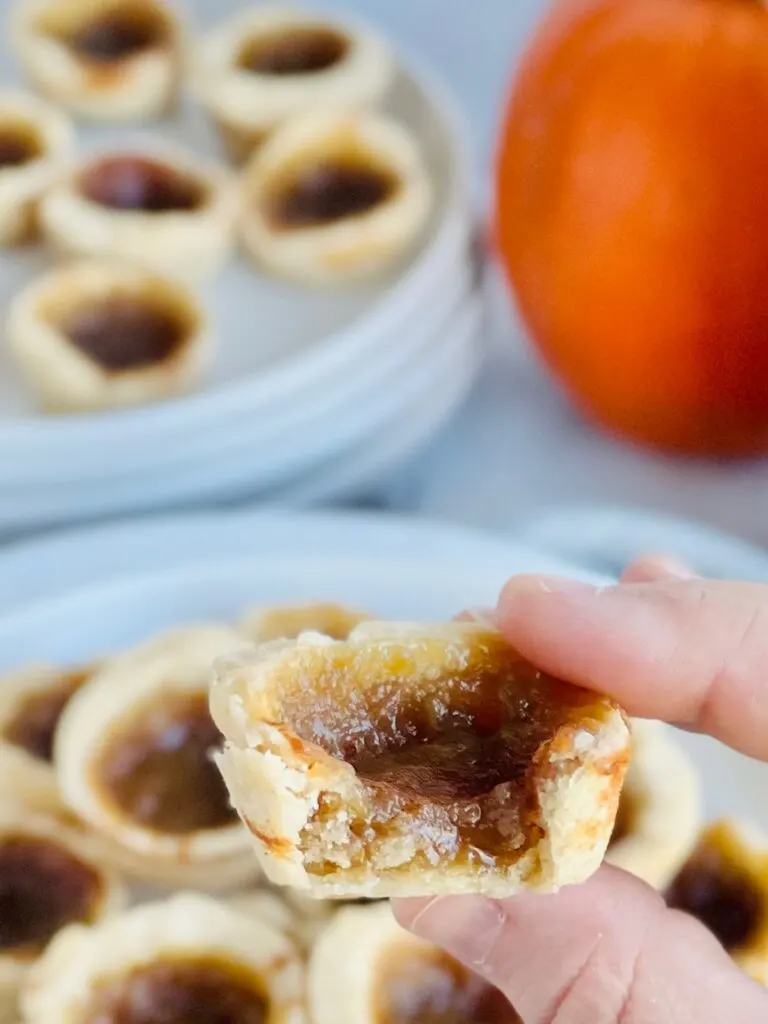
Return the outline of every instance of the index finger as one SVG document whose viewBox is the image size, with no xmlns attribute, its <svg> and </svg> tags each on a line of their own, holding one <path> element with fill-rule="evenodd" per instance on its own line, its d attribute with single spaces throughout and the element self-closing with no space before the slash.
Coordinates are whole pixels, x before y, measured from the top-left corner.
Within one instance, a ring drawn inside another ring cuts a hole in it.
<svg viewBox="0 0 768 1024">
<path fill-rule="evenodd" d="M 497 625 L 520 653 L 546 672 L 614 697 L 634 717 L 656 718 L 709 734 L 749 756 L 768 761 L 768 587 L 759 584 L 714 582 L 699 579 L 633 583 L 601 588 L 568 580 L 529 576 L 513 578 L 502 592 L 497 611 Z"/>
</svg>

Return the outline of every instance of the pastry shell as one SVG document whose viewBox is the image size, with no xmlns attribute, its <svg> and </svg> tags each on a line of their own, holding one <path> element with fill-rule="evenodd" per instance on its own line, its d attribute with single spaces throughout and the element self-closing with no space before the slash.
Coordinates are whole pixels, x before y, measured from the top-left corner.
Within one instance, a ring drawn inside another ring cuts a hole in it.
<svg viewBox="0 0 768 1024">
<path fill-rule="evenodd" d="M 198 50 L 191 76 L 201 101 L 217 125 L 228 153 L 235 162 L 242 163 L 278 125 L 316 108 L 359 109 L 379 103 L 391 84 L 395 70 L 390 48 L 374 31 L 359 25 L 338 23 L 317 12 L 303 12 L 280 6 L 263 5 L 237 14 L 209 34 Z"/>
<path fill-rule="evenodd" d="M 208 318 L 191 291 L 178 282 L 127 263 L 93 260 L 76 262 L 51 270 L 30 284 L 12 301 L 7 320 L 7 339 L 15 361 L 45 410 L 56 413 L 75 413 L 127 407 L 157 401 L 185 393 L 198 383 L 210 362 L 213 344 Z"/>
<path fill-rule="evenodd" d="M 10 804 L 4 801 L 0 805 L 0 861 L 7 843 L 20 841 L 56 851 L 60 867 L 65 870 L 71 865 L 84 872 L 78 883 L 90 884 L 92 878 L 96 892 L 74 894 L 90 899 L 88 910 L 89 920 L 95 922 L 107 918 L 122 908 L 126 895 L 116 875 L 100 863 L 97 849 L 88 838 L 53 816 L 32 813 L 28 807 Z M 0 1024 L 6 1024 L 17 1019 L 17 1003 L 20 987 L 28 976 L 35 960 L 35 953 L 5 946 L 0 951 Z M 54 884 L 55 865 L 48 857 L 40 875 L 35 875 L 35 863 L 29 851 L 24 855 L 23 870 L 28 881 L 30 871 L 35 882 L 34 894 L 40 901 L 35 909 L 44 909 L 43 899 L 47 897 L 55 901 L 61 898 L 61 882 Z M 6 870 L 0 871 L 0 885 L 3 891 L 2 905 L 6 909 L 17 904 L 16 909 L 20 910 L 20 900 L 13 900 Z M 55 909 L 62 915 L 63 909 L 59 906 Z M 73 892 L 75 887 L 70 886 L 68 891 Z"/>
<path fill-rule="evenodd" d="M 601 863 L 612 831 L 628 755 L 629 731 L 623 712 L 611 701 L 543 675 L 522 659 L 497 633 L 472 624 L 425 625 L 369 622 L 358 626 L 344 643 L 314 634 L 263 645 L 252 654 L 218 664 L 211 696 L 212 714 L 227 741 L 218 761 L 234 804 L 252 834 L 256 851 L 269 880 L 321 897 L 363 897 L 473 892 L 504 897 L 524 888 L 546 891 L 587 879 Z"/>
<path fill-rule="evenodd" d="M 85 120 L 122 122 L 157 118 L 169 112 L 176 104 L 181 75 L 182 47 L 180 25 L 170 5 L 161 0 L 19 0 L 13 17 L 11 36 L 15 51 L 29 79 L 40 92 Z M 90 24 L 105 26 L 113 41 L 121 22 L 133 36 L 134 44 L 121 53 L 94 55 L 70 43 Z M 137 44 L 137 31 L 146 33 L 146 45 Z"/>
<path fill-rule="evenodd" d="M 250 881 L 259 873 L 245 831 L 234 815 L 228 820 L 225 805 L 219 806 L 227 794 L 218 790 L 218 775 L 206 759 L 205 743 L 218 744 L 218 735 L 208 717 L 207 698 L 210 669 L 215 659 L 242 647 L 241 635 L 224 626 L 212 625 L 174 632 L 137 649 L 131 657 L 111 663 L 71 700 L 60 722 L 55 742 L 55 764 L 61 792 L 66 805 L 98 835 L 108 857 L 126 872 L 152 882 L 210 890 L 230 888 Z M 197 796 L 198 804 L 185 809 L 179 804 L 187 794 Z"/>
<path fill-rule="evenodd" d="M 42 100 L 19 90 L 0 90 L 0 245 L 10 246 L 30 240 L 37 232 L 37 203 L 43 193 L 55 180 L 68 159 L 74 144 L 74 129 L 66 115 Z"/>
<path fill-rule="evenodd" d="M 483 980 L 477 978 L 442 951 L 406 931 L 397 924 L 388 903 L 373 906 L 345 908 L 339 911 L 315 944 L 308 965 L 308 1006 L 314 1024 L 377 1024 L 388 1021 L 431 1019 L 493 1021 L 497 1024 L 522 1024 L 518 1016 L 502 995 Z M 396 1001 L 403 1000 L 412 1012 L 398 1013 L 396 1005 L 389 1005 L 387 981 L 394 982 L 393 994 Z M 429 988 L 434 985 L 438 1011 L 434 1017 L 429 1012 Z M 424 1018 L 413 1011 L 423 1004 L 414 991 L 420 988 L 426 1003 Z M 455 1007 L 446 1005 L 448 994 L 459 1002 Z"/>
<path fill-rule="evenodd" d="M 67 670 L 41 664 L 8 673 L 0 678 L 0 802 L 9 798 L 32 810 L 59 814 L 62 805 L 53 764 L 52 749 L 53 735 L 65 703 L 88 678 L 95 667 Z M 25 730 L 23 722 L 26 715 L 32 715 L 32 720 Z M 45 707 L 46 697 L 54 700 Z"/>
<path fill-rule="evenodd" d="M 162 984 L 169 984 L 163 969 L 188 966 L 187 979 L 196 985 L 200 973 L 212 968 L 234 983 L 254 991 L 269 1006 L 263 1024 L 306 1024 L 304 1006 L 304 968 L 300 957 L 286 935 L 208 897 L 183 892 L 166 900 L 137 906 L 96 928 L 72 926 L 60 934 L 31 972 L 20 1002 L 26 1024 L 73 1024 L 77 1021 L 100 1019 L 100 1009 L 114 999 L 117 987 L 138 979 L 140 983 L 158 969 Z M 145 983 L 141 992 L 144 1003 L 151 998 L 153 986 Z M 199 1007 L 200 1019 L 208 1019 Z"/>
<path fill-rule="evenodd" d="M 657 889 L 662 889 L 669 883 L 694 847 L 702 822 L 702 805 L 700 781 L 694 766 L 675 738 L 670 728 L 658 722 L 635 720 L 632 724 L 633 740 L 631 758 L 620 800 L 616 831 L 607 850 L 606 860 L 642 879 Z"/>
<path fill-rule="evenodd" d="M 230 255 L 234 241 L 235 221 L 238 203 L 237 187 L 227 171 L 180 148 L 162 146 L 139 139 L 135 145 L 84 159 L 57 180 L 40 203 L 40 221 L 45 234 L 61 254 L 100 258 L 124 259 L 166 275 L 197 282 L 216 274 Z"/>
<path fill-rule="evenodd" d="M 666 890 L 667 905 L 691 914 L 709 928 L 738 965 L 756 981 L 768 987 L 768 836 L 751 824 L 732 820 L 720 820 L 705 828 L 688 860 Z M 729 933 L 721 930 L 723 922 Z"/>
<path fill-rule="evenodd" d="M 253 607 L 245 612 L 238 626 L 247 638 L 257 643 L 280 639 L 294 639 L 304 632 L 317 632 L 335 639 L 345 639 L 357 625 L 372 618 L 369 614 L 355 609 L 332 603 L 298 604 Z"/>
<path fill-rule="evenodd" d="M 340 285 L 370 277 L 388 268 L 414 244 L 424 230 L 433 202 L 433 188 L 420 148 L 404 126 L 379 114 L 322 111 L 308 114 L 285 124 L 254 155 L 243 172 L 242 240 L 247 253 L 265 269 L 301 283 L 318 286 Z"/>
<path fill-rule="evenodd" d="M 301 952 L 305 954 L 312 948 L 318 936 L 323 930 L 332 913 L 331 907 L 322 916 L 315 914 L 306 914 L 273 891 L 266 889 L 256 889 L 234 895 L 228 901 L 229 905 L 235 909 L 286 934 Z M 318 901 L 311 901 L 314 905 Z"/>
</svg>

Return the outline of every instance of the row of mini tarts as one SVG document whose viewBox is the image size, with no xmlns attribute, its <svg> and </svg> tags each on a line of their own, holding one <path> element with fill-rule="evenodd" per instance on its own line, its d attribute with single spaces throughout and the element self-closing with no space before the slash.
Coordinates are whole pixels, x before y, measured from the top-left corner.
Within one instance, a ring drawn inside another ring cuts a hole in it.
<svg viewBox="0 0 768 1024">
<path fill-rule="evenodd" d="M 65 670 L 46 665 L 27 667 L 0 679 L 0 805 L 12 801 L 35 812 L 71 817 L 88 827 L 107 862 L 151 881 L 205 888 L 228 888 L 250 880 L 258 870 L 244 831 L 237 822 L 209 751 L 221 742 L 207 709 L 209 673 L 215 659 L 251 643 L 320 627 L 340 635 L 367 616 L 360 612 L 327 603 L 255 608 L 246 613 L 237 627 L 216 624 L 192 626 L 156 636 L 139 646 L 87 665 Z"/>
<path fill-rule="evenodd" d="M 207 33 L 200 45 L 187 54 L 180 23 L 171 5 L 158 0 L 20 0 L 12 20 L 12 42 L 29 79 L 44 94 L 84 118 L 119 121 L 161 116 L 176 104 L 184 63 L 188 64 L 190 84 L 220 130 L 227 149 L 236 160 L 243 160 L 278 124 L 311 108 L 337 106 L 359 110 L 379 104 L 393 82 L 395 66 L 389 46 L 374 32 L 362 25 L 342 22 L 322 14 L 266 5 L 243 11 Z"/>
<path fill-rule="evenodd" d="M 146 143 L 67 166 L 72 133 L 59 114 L 33 98 L 9 94 L 0 98 L 0 239 L 12 242 L 29 233 L 36 212 L 40 227 L 59 252 L 69 254 L 130 259 L 159 271 L 196 281 L 217 273 L 230 253 L 238 229 L 247 253 L 262 267 L 297 281 L 320 285 L 350 282 L 385 269 L 420 236 L 432 205 L 432 185 L 419 146 L 404 126 L 379 114 L 350 112 L 334 108 L 289 121 L 254 157 L 239 180 L 195 155 Z"/>
</svg>

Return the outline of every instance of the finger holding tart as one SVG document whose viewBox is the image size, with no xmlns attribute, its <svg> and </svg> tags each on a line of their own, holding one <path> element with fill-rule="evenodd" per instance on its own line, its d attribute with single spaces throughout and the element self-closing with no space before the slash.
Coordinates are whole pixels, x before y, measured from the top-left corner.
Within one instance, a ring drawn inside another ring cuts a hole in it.
<svg viewBox="0 0 768 1024">
<path fill-rule="evenodd" d="M 705 828 L 693 852 L 666 890 L 665 897 L 669 907 L 690 914 L 708 928 L 738 965 L 758 982 L 768 986 L 768 837 L 751 824 L 722 819 Z"/>
<path fill-rule="evenodd" d="M 258 643 L 279 639 L 294 639 L 304 632 L 317 632 L 338 640 L 346 639 L 357 625 L 372 618 L 369 614 L 337 604 L 317 603 L 265 606 L 254 607 L 246 611 L 239 623 L 240 630 L 253 642 Z"/>
<path fill-rule="evenodd" d="M 423 1021 L 448 1024 L 458 1021 L 472 1021 L 478 1024 L 522 1024 L 521 1020 L 502 993 L 469 971 L 441 950 L 405 931 L 396 922 L 387 902 L 379 905 L 341 909 L 319 938 L 311 954 L 308 969 L 308 1005 L 314 1024 L 418 1024 Z"/>
<path fill-rule="evenodd" d="M 113 663 L 97 676 L 67 705 L 56 735 L 54 757 L 61 794 L 68 807 L 98 835 L 108 857 L 126 872 L 149 881 L 204 889 L 226 889 L 250 882 L 259 873 L 246 834 L 230 804 L 227 792 L 211 756 L 222 740 L 207 708 L 210 667 L 219 656 L 238 650 L 243 642 L 238 633 L 223 626 L 178 634 L 177 642 L 149 645 L 140 657 Z"/>
<path fill-rule="evenodd" d="M 37 234 L 37 203 L 44 192 L 53 182 L 70 156 L 74 143 L 74 129 L 66 115 L 42 100 L 18 90 L 0 90 L 0 245 L 11 246 L 32 240 Z"/>
<path fill-rule="evenodd" d="M 162 274 L 197 282 L 217 274 L 232 250 L 238 199 L 235 185 L 226 171 L 186 151 L 138 143 L 135 149 L 130 148 L 85 159 L 63 176 L 48 190 L 39 207 L 42 229 L 55 248 L 64 255 L 127 260 Z"/>
<path fill-rule="evenodd" d="M 395 72 L 390 48 L 376 33 L 360 25 L 342 24 L 321 14 L 298 11 L 282 6 L 261 5 L 236 15 L 209 34 L 198 49 L 192 75 L 201 101 L 218 127 L 230 158 L 242 164 L 278 125 L 311 109 L 328 106 L 360 109 L 377 104 L 389 88 Z"/>
<path fill-rule="evenodd" d="M 26 75 L 39 91 L 85 120 L 117 122 L 154 119 L 168 113 L 176 104 L 181 76 L 182 46 L 180 25 L 172 7 L 163 0 L 18 0 L 12 23 L 12 42 Z"/>
<path fill-rule="evenodd" d="M 423 232 L 433 204 L 433 191 L 428 171 L 418 145 L 405 127 L 390 119 L 372 113 L 316 112 L 300 117 L 277 130 L 247 165 L 243 173 L 242 241 L 247 252 L 263 268 L 300 283 L 318 286 L 341 285 L 367 278 L 383 272 L 414 245 Z"/>
<path fill-rule="evenodd" d="M 122 261 L 77 261 L 55 268 L 30 284 L 12 301 L 7 318 L 6 332 L 11 354 L 42 408 L 51 413 L 77 413 L 127 407 L 162 400 L 190 391 L 201 379 L 211 360 L 214 343 L 207 316 L 190 290 L 178 282 Z"/>
<path fill-rule="evenodd" d="M 292 886 L 316 897 L 366 897 L 474 892 L 504 897 L 524 888 L 546 891 L 587 879 L 601 863 L 611 834 L 629 751 L 629 730 L 623 713 L 613 702 L 543 674 L 521 658 L 495 631 L 465 623 L 429 626 L 372 622 L 359 625 L 344 642 L 309 633 L 294 641 L 276 641 L 218 665 L 211 694 L 211 712 L 227 741 L 218 760 L 234 804 L 252 835 L 260 863 L 273 883 Z"/>
<path fill-rule="evenodd" d="M 692 762 L 674 738 L 670 728 L 658 722 L 635 720 L 632 724 L 633 741 L 631 758 L 620 800 L 616 824 L 606 856 L 608 862 L 633 874 L 658 889 L 663 889 L 672 879 L 694 847 L 701 826 L 703 810 L 699 777 Z"/>
<path fill-rule="evenodd" d="M 0 803 L 0 1022 L 4 1024 L 17 1019 L 17 1002 L 20 987 L 37 959 L 58 932 L 73 922 L 94 922 L 105 919 L 123 906 L 125 894 L 118 878 L 100 864 L 97 855 L 87 837 L 69 827 L 56 817 L 32 814 L 29 808 Z"/>
<path fill-rule="evenodd" d="M 54 736 L 65 706 L 96 669 L 96 665 L 68 670 L 46 665 L 27 667 L 0 677 L 0 801 L 12 799 L 20 805 L 38 811 L 57 813 L 63 808 L 53 765 Z"/>
<path fill-rule="evenodd" d="M 304 1008 L 304 968 L 299 954 L 285 934 L 205 896 L 183 893 L 166 900 L 134 907 L 113 920 L 92 928 L 72 926 L 60 934 L 31 973 L 21 998 L 25 1024 L 190 1024 L 193 1020 L 228 1024 L 307 1024 Z"/>
</svg>

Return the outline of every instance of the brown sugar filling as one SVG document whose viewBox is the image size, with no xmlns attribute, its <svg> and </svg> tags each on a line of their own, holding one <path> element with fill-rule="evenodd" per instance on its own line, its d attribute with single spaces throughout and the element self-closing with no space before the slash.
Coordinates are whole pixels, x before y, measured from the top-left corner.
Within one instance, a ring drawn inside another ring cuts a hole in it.
<svg viewBox="0 0 768 1024">
<path fill-rule="evenodd" d="M 161 214 L 177 212 L 193 212 L 201 208 L 206 201 L 208 193 L 206 187 L 192 176 L 168 165 L 145 157 L 115 156 L 100 160 L 84 172 L 80 181 L 80 191 L 84 197 L 94 203 L 114 210 Z"/>
<path fill-rule="evenodd" d="M 19 167 L 38 159 L 44 155 L 45 148 L 38 132 L 32 126 L 21 124 L 0 124 L 0 169 L 5 168 Z"/>
<path fill-rule="evenodd" d="M 147 50 L 164 44 L 168 37 L 168 26 L 160 13 L 147 5 L 135 4 L 107 10 L 79 26 L 65 36 L 66 42 L 75 53 L 84 58 L 99 63 L 109 63 L 123 61 Z"/>
<path fill-rule="evenodd" d="M 236 66 L 243 70 L 259 74 L 279 76 L 316 73 L 327 70 L 342 61 L 349 51 L 350 43 L 348 37 L 330 28 L 308 27 L 294 27 L 265 34 L 246 42 L 237 57 Z"/>
<path fill-rule="evenodd" d="M 24 750 L 41 761 L 52 763 L 55 732 L 59 721 L 68 703 L 75 693 L 88 678 L 91 673 L 87 670 L 65 673 L 52 682 L 50 689 L 30 695 L 21 701 L 16 713 L 3 729 L 3 740 Z"/>
<path fill-rule="evenodd" d="M 0 951 L 12 951 L 18 955 L 34 956 L 47 944 L 56 932 L 69 923 L 89 921 L 100 895 L 102 885 L 96 872 L 67 851 L 51 842 L 36 837 L 11 835 L 0 838 Z"/>
<path fill-rule="evenodd" d="M 270 214 L 273 224 L 282 229 L 292 230 L 326 225 L 338 220 L 362 215 L 391 199 L 399 187 L 399 178 L 386 168 L 359 160 L 336 160 L 331 157 L 305 166 L 286 181 L 282 180 L 272 199 Z"/>
<path fill-rule="evenodd" d="M 310 700 L 305 689 L 288 688 L 281 696 L 281 714 L 302 742 L 312 744 L 353 767 L 365 793 L 361 806 L 348 809 L 358 816 L 350 825 L 353 837 L 335 862 L 324 841 L 323 828 L 340 810 L 340 800 L 332 791 L 321 795 L 319 805 L 303 834 L 307 870 L 317 874 L 332 874 L 340 863 L 364 864 L 386 839 L 407 840 L 417 857 L 489 867 L 514 863 L 541 838 L 540 813 L 535 775 L 539 752 L 561 728 L 570 726 L 586 734 L 595 696 L 541 674 L 506 648 L 504 653 L 491 652 L 486 663 L 481 658 L 453 677 L 439 680 L 425 678 L 421 685 L 402 678 L 402 656 L 395 650 L 384 654 L 376 670 L 382 681 L 361 691 L 354 688 L 348 677 L 358 671 L 353 654 L 339 655 L 349 659 L 317 682 L 317 691 Z M 312 748 L 302 748 L 310 759 Z"/>
<path fill-rule="evenodd" d="M 667 891 L 666 900 L 669 906 L 692 915 L 708 928 L 728 952 L 733 952 L 748 943 L 750 938 L 761 924 L 764 914 L 763 899 L 755 883 L 735 866 L 731 864 L 716 850 L 704 849 L 697 852 L 683 868 Z"/>
<path fill-rule="evenodd" d="M 266 1024 L 269 1018 L 269 1004 L 256 978 L 243 967 L 210 958 L 162 960 L 137 968 L 128 974 L 103 983 L 96 988 L 91 1001 L 81 1019 L 84 1024 Z"/>
<path fill-rule="evenodd" d="M 210 755 L 221 744 L 221 736 L 210 717 L 206 692 L 188 695 L 164 695 L 140 709 L 119 725 L 109 738 L 93 767 L 97 782 L 116 806 L 131 819 L 147 828 L 160 832 L 179 835 L 227 826 L 236 821 L 223 780 Z"/>
<path fill-rule="evenodd" d="M 470 1020 L 475 1024 L 522 1024 L 521 1020 L 502 993 L 439 950 L 414 952 L 413 948 L 400 949 L 396 947 L 386 953 L 378 963 L 376 990 L 374 997 L 374 1024 L 464 1024 Z"/>
<path fill-rule="evenodd" d="M 61 325 L 61 329 L 81 351 L 104 368 L 112 372 L 136 370 L 169 360 L 179 351 L 187 335 L 188 326 L 178 313 L 135 297 L 116 296 L 72 311 Z"/>
</svg>

